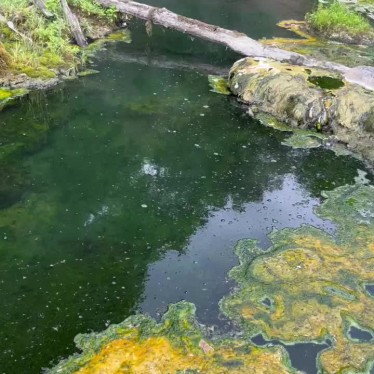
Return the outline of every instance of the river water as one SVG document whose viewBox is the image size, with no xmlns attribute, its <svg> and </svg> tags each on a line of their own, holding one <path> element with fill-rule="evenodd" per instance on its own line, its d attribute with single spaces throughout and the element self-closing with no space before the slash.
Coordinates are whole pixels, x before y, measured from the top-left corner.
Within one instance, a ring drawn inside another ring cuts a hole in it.
<svg viewBox="0 0 374 374">
<path fill-rule="evenodd" d="M 111 323 L 117 323 L 136 312 L 146 312 L 157 318 L 165 311 L 167 304 L 184 299 L 196 303 L 199 321 L 225 331 L 228 322 L 219 314 L 218 302 L 233 286 L 226 274 L 238 261 L 232 250 L 237 240 L 249 237 L 258 239 L 264 249 L 268 244 L 267 234 L 276 229 L 311 224 L 333 233 L 334 225 L 315 216 L 313 208 L 321 202 L 321 191 L 352 182 L 364 165 L 352 158 L 336 156 L 328 149 L 294 150 L 280 143 L 287 135 L 268 128 L 250 119 L 234 99 L 212 93 L 207 82 L 207 72 L 219 72 L 239 57 L 221 47 L 207 44 L 176 33 L 155 28 L 151 40 L 146 36 L 142 25 L 134 22 L 132 44 L 119 43 L 110 45 L 96 56 L 93 67 L 101 73 L 63 84 L 48 92 L 34 94 L 0 115 L 0 264 L 0 373 L 36 373 L 74 352 L 73 338 L 77 333 L 102 330 Z M 169 0 L 153 3 L 203 20 L 243 31 L 256 38 L 285 34 L 273 25 L 282 18 L 301 18 L 312 3 L 296 1 L 193 1 L 176 3 Z M 301 346 L 297 366 L 310 374 L 316 371 L 313 359 L 300 359 L 301 354 L 309 356 Z"/>
</svg>

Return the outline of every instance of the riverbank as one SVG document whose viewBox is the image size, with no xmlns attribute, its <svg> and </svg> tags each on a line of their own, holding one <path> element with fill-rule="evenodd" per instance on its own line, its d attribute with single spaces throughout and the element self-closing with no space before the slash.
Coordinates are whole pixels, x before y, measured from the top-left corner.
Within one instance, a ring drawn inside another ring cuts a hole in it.
<svg viewBox="0 0 374 374">
<path fill-rule="evenodd" d="M 37 8 L 36 3 L 31 5 L 27 0 L 20 0 L 16 2 L 8 0 L 3 0 L 0 5 L 0 87 L 10 90 L 15 89 L 43 89 L 53 86 L 66 79 L 70 79 L 77 76 L 80 71 L 84 70 L 95 47 L 91 44 L 123 26 L 127 18 L 111 8 L 105 9 L 101 7 L 93 0 L 75 0 L 69 1 L 71 11 L 77 18 L 81 27 L 84 37 L 89 45 L 87 48 L 81 48 L 75 42 L 71 28 L 65 16 L 59 1 L 55 0 L 50 0 L 45 3 L 45 8 Z"/>
</svg>

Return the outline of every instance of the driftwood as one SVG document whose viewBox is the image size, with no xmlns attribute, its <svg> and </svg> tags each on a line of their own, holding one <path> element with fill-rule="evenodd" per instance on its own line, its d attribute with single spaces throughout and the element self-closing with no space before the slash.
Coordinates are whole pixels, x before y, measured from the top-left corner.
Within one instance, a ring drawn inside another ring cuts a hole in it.
<svg viewBox="0 0 374 374">
<path fill-rule="evenodd" d="M 46 8 L 45 1 L 46 0 L 33 0 L 34 5 L 35 5 L 42 14 L 47 18 L 52 18 L 55 16 Z"/>
<path fill-rule="evenodd" d="M 80 26 L 78 19 L 74 13 L 71 10 L 66 0 L 60 0 L 64 16 L 69 26 L 70 30 L 71 33 L 77 44 L 81 47 L 86 47 L 88 44 Z"/>
<path fill-rule="evenodd" d="M 105 7 L 114 7 L 120 12 L 131 15 L 146 21 L 149 29 L 150 22 L 156 24 L 216 43 L 221 44 L 244 56 L 259 58 L 260 57 L 267 58 L 278 61 L 285 62 L 295 65 L 325 69 L 341 73 L 348 81 L 358 84 L 366 88 L 374 90 L 374 68 L 368 67 L 362 67 L 350 68 L 337 63 L 326 61 L 322 61 L 296 53 L 287 51 L 277 48 L 266 46 L 242 33 L 235 31 L 229 30 L 176 14 L 164 8 L 158 8 L 128 0 L 97 0 L 98 3 Z"/>
</svg>

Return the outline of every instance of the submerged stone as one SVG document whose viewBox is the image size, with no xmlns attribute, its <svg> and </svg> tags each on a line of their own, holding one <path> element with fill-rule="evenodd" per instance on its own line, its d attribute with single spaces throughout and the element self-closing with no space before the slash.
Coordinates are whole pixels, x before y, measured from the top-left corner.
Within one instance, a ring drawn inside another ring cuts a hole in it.
<svg viewBox="0 0 374 374">
<path fill-rule="evenodd" d="M 319 355 L 318 361 L 321 372 L 332 374 L 343 373 L 368 373 L 374 360 L 374 346 L 372 341 L 353 341 L 347 333 L 354 320 L 355 326 L 363 326 L 366 331 L 374 331 L 374 301 L 366 291 L 364 284 L 372 284 L 374 277 L 374 187 L 361 185 L 339 187 L 333 191 L 325 193 L 327 199 L 317 211 L 320 216 L 331 220 L 337 224 L 338 230 L 335 238 L 316 228 L 307 226 L 297 229 L 287 229 L 271 233 L 272 246 L 265 252 L 257 246 L 256 240 L 243 240 L 238 243 L 236 250 L 241 263 L 230 272 L 230 276 L 238 282 L 241 288 L 220 302 L 222 309 L 226 315 L 243 325 L 250 336 L 263 335 L 269 340 L 275 339 L 287 342 L 300 342 L 332 340 L 333 344 Z M 263 302 L 266 297 L 274 300 L 273 308 L 269 309 Z"/>
<path fill-rule="evenodd" d="M 120 324 L 111 326 L 102 333 L 94 334 L 78 335 L 75 340 L 78 348 L 82 350 L 82 354 L 72 356 L 46 372 L 63 374 L 70 373 L 91 374 L 98 373 L 127 373 L 142 374 L 149 373 L 166 374 L 189 373 L 210 373 L 214 374 L 235 373 L 298 373 L 289 367 L 285 351 L 281 347 L 267 348 L 260 348 L 246 342 L 234 339 L 211 342 L 202 339 L 203 331 L 197 324 L 195 318 L 195 308 L 193 304 L 185 302 L 181 302 L 176 304 L 170 305 L 160 324 L 148 317 L 141 315 L 130 317 Z"/>
<path fill-rule="evenodd" d="M 82 71 L 77 73 L 77 74 L 79 77 L 83 77 L 91 75 L 97 74 L 100 72 L 97 70 L 91 69 L 87 69 Z"/>
</svg>

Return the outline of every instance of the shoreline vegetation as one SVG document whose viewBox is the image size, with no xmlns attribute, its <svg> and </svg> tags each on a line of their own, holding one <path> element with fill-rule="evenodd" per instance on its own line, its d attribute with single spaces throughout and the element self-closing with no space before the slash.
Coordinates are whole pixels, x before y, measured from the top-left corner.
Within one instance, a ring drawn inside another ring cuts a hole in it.
<svg viewBox="0 0 374 374">
<path fill-rule="evenodd" d="M 89 58 L 91 48 L 81 48 L 74 42 L 74 33 L 64 13 L 62 3 L 66 0 L 35 0 L 31 3 L 27 0 L 2 0 L 0 6 L 0 87 L 17 88 L 43 88 L 52 84 L 43 84 L 43 81 L 59 81 L 58 77 L 63 77 L 75 76 L 78 71 L 84 68 Z M 340 41 L 347 44 L 374 44 L 374 28 L 366 18 L 347 5 L 336 2 L 327 5 L 323 4 L 319 5 L 317 9 L 305 16 L 305 24 L 306 34 L 311 33 L 323 39 Z M 85 40 L 89 43 L 102 38 L 111 32 L 122 27 L 128 17 L 114 8 L 107 8 L 100 5 L 94 0 L 69 0 L 67 4 L 73 14 L 77 19 Z M 303 25 L 299 27 L 302 32 Z"/>
<path fill-rule="evenodd" d="M 31 3 L 27 0 L 2 0 L 0 4 L 0 86 L 11 88 L 27 87 L 43 88 L 43 81 L 58 82 L 60 78 L 72 76 L 84 68 L 90 55 L 91 48 L 85 49 L 81 48 L 74 42 L 70 28 L 63 11 L 60 0 L 48 0 L 42 3 L 46 7 L 41 9 L 36 6 L 37 2 Z M 69 0 L 69 7 L 78 20 L 86 40 L 90 43 L 105 36 L 121 27 L 125 21 L 125 17 L 112 8 L 104 8 L 100 6 L 93 0 Z"/>
<path fill-rule="evenodd" d="M 328 5 L 320 4 L 317 9 L 307 14 L 305 18 L 307 29 L 316 35 L 324 39 L 342 42 L 348 44 L 355 44 L 374 45 L 374 29 L 370 23 L 369 19 L 357 12 L 349 6 L 336 1 Z"/>
</svg>

